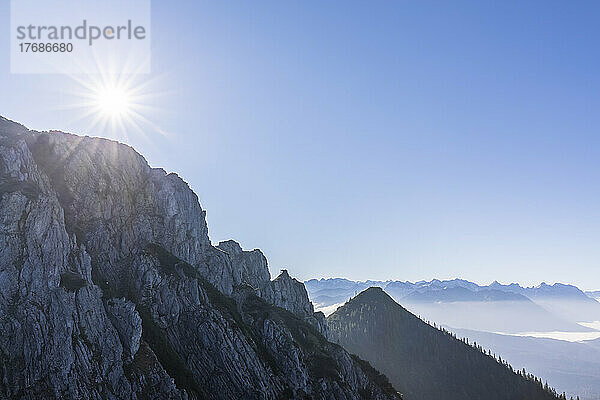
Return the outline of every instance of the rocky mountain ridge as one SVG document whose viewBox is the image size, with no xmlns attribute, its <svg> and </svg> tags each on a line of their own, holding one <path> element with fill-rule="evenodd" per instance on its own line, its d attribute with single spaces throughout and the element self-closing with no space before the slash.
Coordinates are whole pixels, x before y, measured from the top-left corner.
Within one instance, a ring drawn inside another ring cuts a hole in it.
<svg viewBox="0 0 600 400">
<path fill-rule="evenodd" d="M 151 167 L 133 148 L 110 140 L 77 136 L 60 132 L 35 132 L 0 116 L 0 316 L 0 397 L 13 399 L 84 398 L 92 399 L 195 398 L 220 399 L 320 398 L 337 399 L 394 399 L 400 396 L 376 370 L 325 339 L 325 316 L 314 311 L 303 284 L 290 277 L 286 270 L 271 282 L 265 256 L 258 250 L 243 251 L 237 242 L 227 241 L 213 247 L 209 239 L 205 216 L 196 196 L 179 176 Z"/>
</svg>

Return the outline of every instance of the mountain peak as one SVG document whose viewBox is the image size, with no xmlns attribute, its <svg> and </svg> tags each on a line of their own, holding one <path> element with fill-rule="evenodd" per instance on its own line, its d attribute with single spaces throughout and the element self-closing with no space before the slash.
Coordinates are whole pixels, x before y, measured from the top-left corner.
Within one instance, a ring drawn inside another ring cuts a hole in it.
<svg viewBox="0 0 600 400">
<path fill-rule="evenodd" d="M 222 241 L 218 243 L 217 248 L 218 248 L 232 255 L 236 255 L 242 253 L 242 249 L 241 245 L 237 242 L 233 240 L 229 239 L 231 240 Z"/>
<path fill-rule="evenodd" d="M 280 272 L 280 276 L 279 274 L 278 278 L 285 279 L 290 278 L 290 277 L 289 273 L 287 269 L 281 269 Z"/>
<path fill-rule="evenodd" d="M 350 303 L 354 302 L 367 301 L 382 301 L 393 302 L 395 303 L 393 299 L 385 292 L 383 288 L 377 286 L 373 286 L 364 290 L 357 295 L 348 302 Z"/>
<path fill-rule="evenodd" d="M 541 400 L 557 399 L 554 395 L 537 384 L 517 374 L 513 370 L 489 356 L 479 349 L 457 339 L 447 332 L 433 327 L 417 317 L 392 300 L 381 288 L 371 287 L 362 292 L 328 317 L 330 337 L 351 352 L 368 361 L 375 367 L 387 375 L 393 385 L 408 399 L 443 399 L 447 400 L 484 399 L 494 400 L 523 398 Z M 456 366 L 449 369 L 448 365 Z"/>
<path fill-rule="evenodd" d="M 272 282 L 266 259 L 260 250 L 245 251 L 234 241 L 221 242 L 217 247 L 210 242 L 205 215 L 197 196 L 179 176 L 151 166 L 132 148 L 114 141 L 55 132 L 36 132 L 0 117 L 0 242 L 6 244 L 0 254 L 0 310 L 15 310 L 1 315 L 16 340 L 3 341 L 0 374 L 0 397 L 37 399 L 56 398 L 158 398 L 181 399 L 214 398 L 297 398 L 309 392 L 317 399 L 329 398 L 326 388 L 336 388 L 337 398 L 361 398 L 360 393 L 371 393 L 376 400 L 398 398 L 374 371 L 325 338 L 326 328 L 323 313 L 314 313 L 304 285 L 284 272 Z"/>
</svg>

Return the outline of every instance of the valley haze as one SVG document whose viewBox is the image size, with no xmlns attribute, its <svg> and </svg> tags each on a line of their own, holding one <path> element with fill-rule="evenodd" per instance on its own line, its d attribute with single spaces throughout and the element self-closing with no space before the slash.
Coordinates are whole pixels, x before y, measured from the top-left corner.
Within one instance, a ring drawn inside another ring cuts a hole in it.
<svg viewBox="0 0 600 400">
<path fill-rule="evenodd" d="M 386 280 L 354 281 L 342 278 L 322 278 L 308 280 L 304 282 L 316 310 L 322 311 L 327 315 L 333 315 L 365 290 L 374 287 L 381 288 L 399 304 L 429 323 L 441 326 L 460 337 L 476 343 L 498 355 L 518 369 L 524 368 L 554 385 L 559 391 L 584 400 L 599 400 L 600 394 L 600 303 L 596 298 L 598 292 L 585 292 L 573 285 L 558 283 L 524 287 L 516 283 L 480 285 L 463 279 L 419 281 L 415 282 Z"/>
</svg>

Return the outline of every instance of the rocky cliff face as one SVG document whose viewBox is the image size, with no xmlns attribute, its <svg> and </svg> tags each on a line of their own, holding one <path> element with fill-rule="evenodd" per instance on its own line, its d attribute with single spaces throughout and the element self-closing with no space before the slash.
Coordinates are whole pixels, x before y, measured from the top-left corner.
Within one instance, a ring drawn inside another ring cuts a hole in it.
<svg viewBox="0 0 600 400">
<path fill-rule="evenodd" d="M 284 308 L 301 317 L 307 322 L 316 327 L 318 331 L 327 337 L 327 328 L 325 315 L 321 312 L 315 313 L 313 305 L 310 301 L 304 284 L 291 277 L 285 268 L 279 276 L 269 283 L 267 287 L 263 289 L 263 297 L 272 304 Z"/>
<path fill-rule="evenodd" d="M 203 212 L 196 196 L 181 178 L 150 167 L 132 148 L 112 141 L 54 132 L 33 132 L 0 116 L 0 398 L 33 399 L 63 398 L 118 399 L 166 398 L 251 399 L 294 398 L 360 399 L 365 398 L 385 399 L 398 397 L 384 377 L 324 338 L 325 326 L 322 314 L 315 314 L 303 285 L 284 273 L 271 282 L 266 259 L 259 250 L 245 251 L 231 240 L 212 247 Z"/>
<path fill-rule="evenodd" d="M 246 284 L 254 288 L 257 294 L 271 304 L 285 309 L 297 315 L 312 325 L 323 335 L 327 337 L 327 328 L 325 315 L 321 312 L 315 313 L 313 305 L 310 301 L 304 284 L 291 277 L 287 271 L 283 269 L 279 276 L 271 281 L 266 259 L 260 250 L 243 251 L 238 243 L 232 240 L 220 242 L 217 248 L 228 254 L 232 262 L 232 270 L 240 274 L 238 282 Z"/>
</svg>

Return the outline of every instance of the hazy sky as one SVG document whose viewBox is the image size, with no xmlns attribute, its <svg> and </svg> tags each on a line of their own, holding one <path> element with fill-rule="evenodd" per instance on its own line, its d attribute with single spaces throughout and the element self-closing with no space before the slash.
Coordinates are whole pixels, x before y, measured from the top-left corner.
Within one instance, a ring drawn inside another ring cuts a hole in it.
<svg viewBox="0 0 600 400">
<path fill-rule="evenodd" d="M 412 280 L 459 277 L 483 283 L 516 281 L 526 284 L 560 281 L 600 290 L 600 5 L 596 2 L 422 2 L 309 2 L 202 2 L 154 0 L 152 18 L 152 76 L 152 90 L 163 95 L 147 100 L 161 110 L 145 116 L 171 135 L 164 137 L 149 128 L 147 134 L 88 131 L 89 121 L 77 119 L 81 111 L 65 108 L 78 86 L 67 76 L 9 74 L 9 1 L 0 2 L 4 34 L 0 36 L 0 114 L 36 129 L 56 129 L 119 138 L 136 147 L 152 164 L 180 174 L 198 194 L 206 212 L 212 241 L 235 238 L 246 248 L 262 248 L 274 274 L 285 265 L 299 279 L 340 276 L 356 279 L 389 279 Z"/>
</svg>

